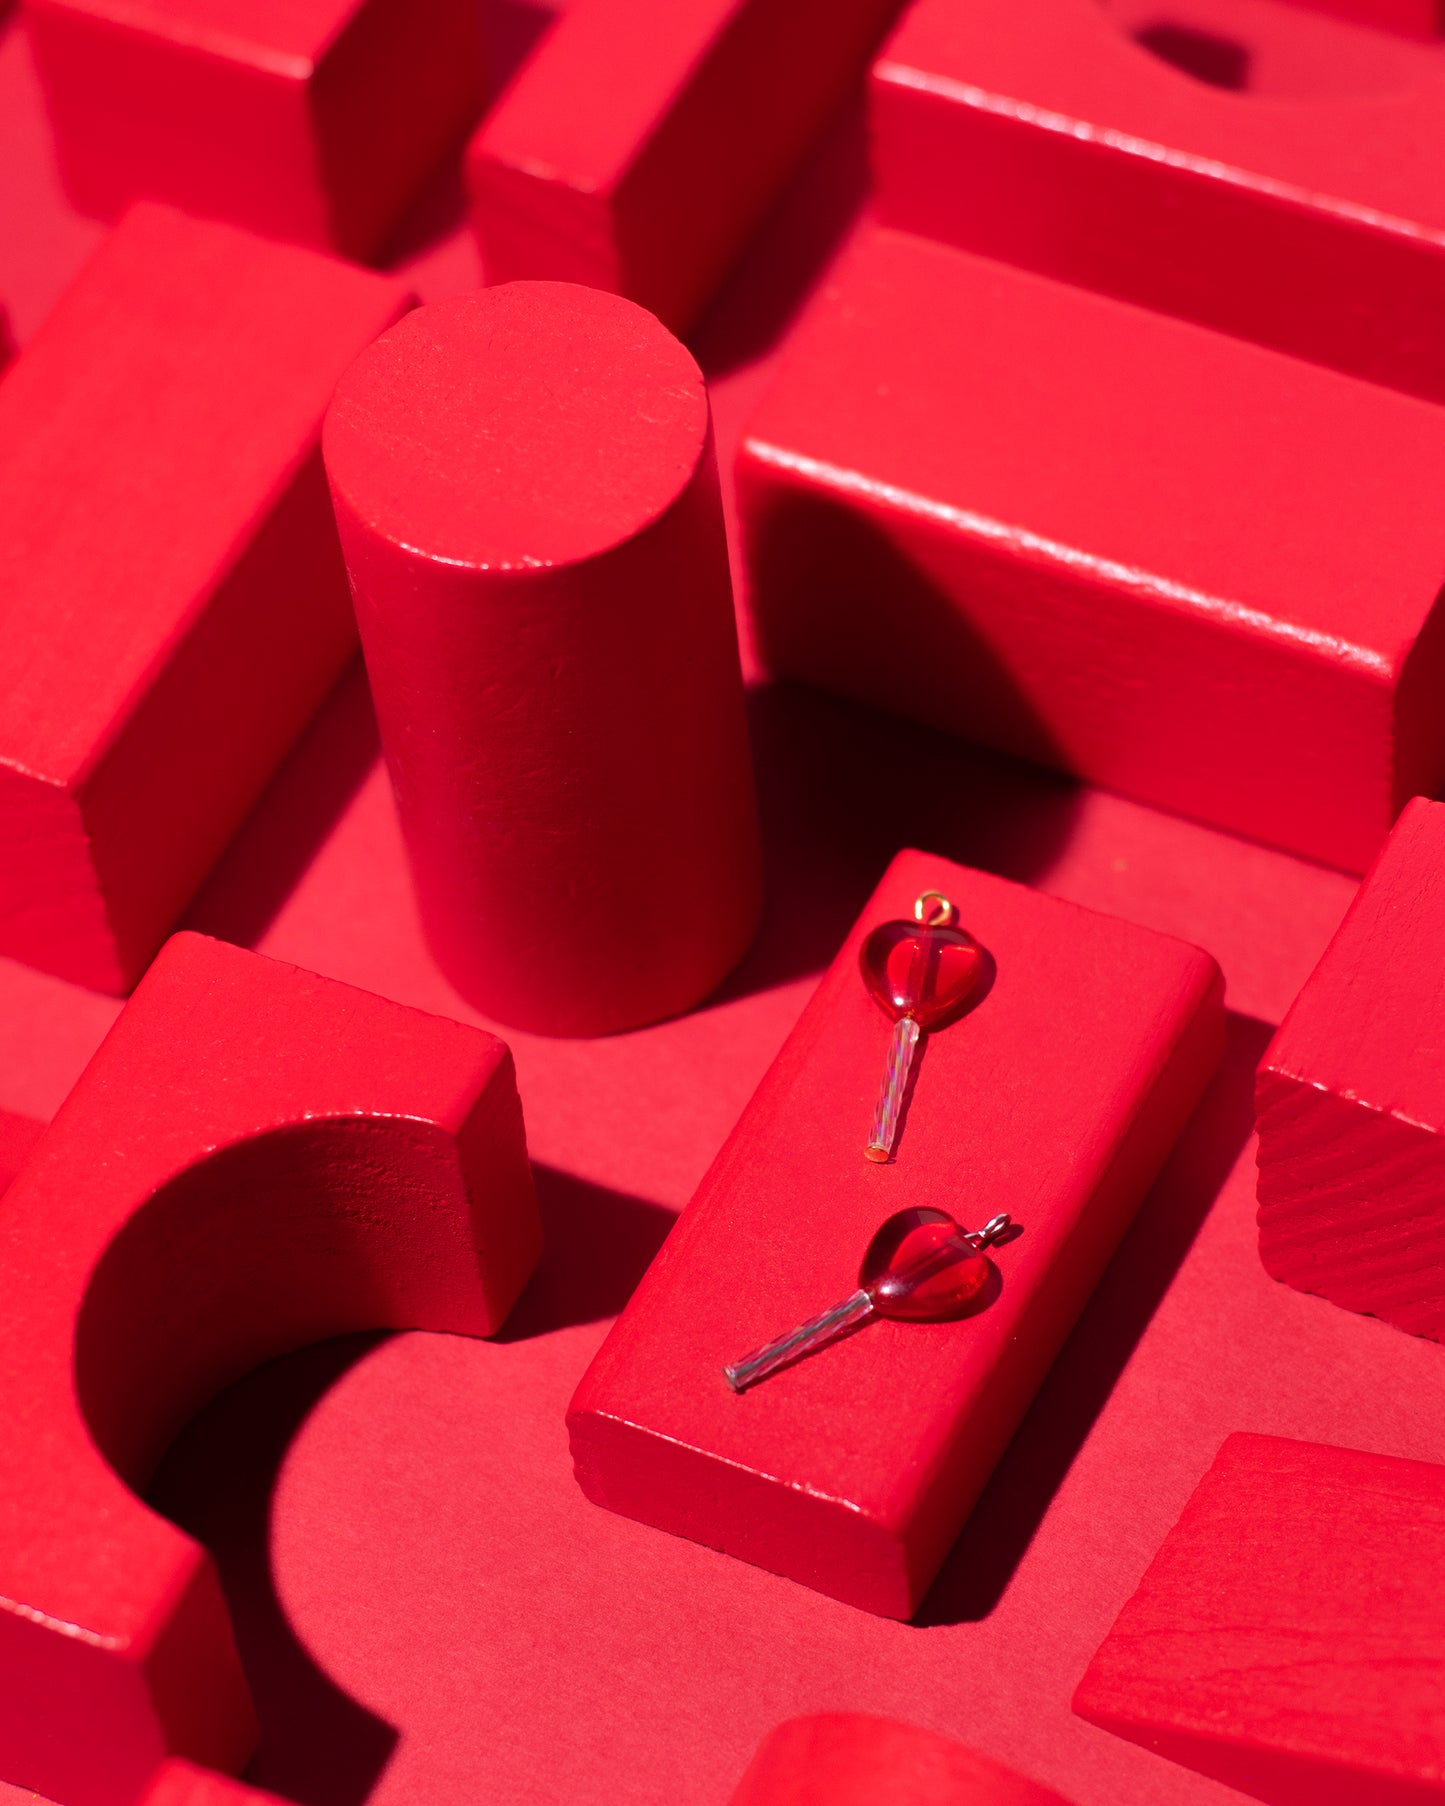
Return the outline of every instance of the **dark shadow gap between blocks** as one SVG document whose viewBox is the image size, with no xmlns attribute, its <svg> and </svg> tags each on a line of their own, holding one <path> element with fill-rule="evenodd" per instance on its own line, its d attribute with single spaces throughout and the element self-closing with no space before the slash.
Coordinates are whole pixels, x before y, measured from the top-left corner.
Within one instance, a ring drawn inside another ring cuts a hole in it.
<svg viewBox="0 0 1445 1806">
<path fill-rule="evenodd" d="M 256 947 L 380 758 L 380 741 L 364 668 L 359 657 L 347 669 L 268 784 L 188 908 L 179 926 L 250 948 Z"/>
<path fill-rule="evenodd" d="M 291 1628 L 271 1570 L 269 1531 L 272 1497 L 287 1451 L 311 1412 L 346 1373 L 389 1338 L 382 1332 L 343 1336 L 267 1363 L 214 1398 L 174 1440 L 145 1494 L 148 1503 L 204 1545 L 217 1563 L 244 1670 L 259 1716 L 262 1737 L 244 1779 L 303 1806 L 360 1806 L 369 1797 L 397 1746 L 399 1731 L 343 1691 L 314 1660 Z"/>
<path fill-rule="evenodd" d="M 1254 1074 L 1273 1031 L 1269 1024 L 1230 1012 L 1224 1060 L 1010 1444 L 913 1622 L 924 1628 L 983 1620 L 997 1607 L 1057 1491 L 1195 1239 L 1252 1130 Z"/>
<path fill-rule="evenodd" d="M 828 965 L 895 853 L 908 846 L 1028 884 L 1047 875 L 1071 837 L 1083 793 L 1075 781 L 926 727 L 798 684 L 768 683 L 751 689 L 747 699 L 763 841 L 765 897 L 761 923 L 752 948 L 710 1001 L 726 1002 L 821 972 Z"/>
<path fill-rule="evenodd" d="M 506 1344 L 613 1317 L 622 1310 L 677 1220 L 670 1209 L 552 1168 L 534 1165 L 533 1171 L 544 1234 L 543 1259 L 494 1342 Z"/>
</svg>

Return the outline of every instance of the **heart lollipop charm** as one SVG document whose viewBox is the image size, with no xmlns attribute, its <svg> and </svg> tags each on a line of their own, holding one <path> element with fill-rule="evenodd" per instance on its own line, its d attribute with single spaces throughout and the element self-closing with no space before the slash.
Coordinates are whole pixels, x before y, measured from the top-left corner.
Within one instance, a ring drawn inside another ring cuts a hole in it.
<svg viewBox="0 0 1445 1806">
<path fill-rule="evenodd" d="M 869 1294 L 874 1312 L 897 1321 L 941 1321 L 970 1305 L 985 1285 L 990 1269 L 982 1247 L 1009 1226 L 1007 1218 L 995 1218 L 982 1232 L 966 1233 L 950 1215 L 935 1209 L 916 1207 L 900 1211 L 886 1221 L 871 1240 L 860 1268 L 860 1287 Z"/>
<path fill-rule="evenodd" d="M 979 1231 L 967 1232 L 946 1212 L 917 1206 L 899 1212 L 886 1220 L 869 1243 L 860 1269 L 858 1290 L 834 1307 L 723 1370 L 728 1384 L 739 1393 L 876 1315 L 899 1321 L 923 1322 L 942 1321 L 961 1314 L 979 1297 L 992 1269 L 983 1251 L 1011 1230 L 1011 1218 L 1004 1213 L 994 1217 Z"/>
<path fill-rule="evenodd" d="M 916 900 L 913 920 L 887 921 L 871 931 L 860 950 L 860 966 L 867 989 L 895 1024 L 885 1076 L 866 1153 L 870 1161 L 883 1162 L 891 1158 L 910 1071 L 921 1034 L 947 1024 L 977 990 L 985 969 L 982 949 L 971 935 L 953 924 L 954 906 L 938 892 L 928 891 Z"/>
</svg>

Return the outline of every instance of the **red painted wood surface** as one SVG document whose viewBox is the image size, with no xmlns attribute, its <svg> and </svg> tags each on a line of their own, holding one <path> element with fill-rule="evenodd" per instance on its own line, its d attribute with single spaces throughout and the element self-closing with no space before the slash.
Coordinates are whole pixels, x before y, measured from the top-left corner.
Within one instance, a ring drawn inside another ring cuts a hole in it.
<svg viewBox="0 0 1445 1806">
<path fill-rule="evenodd" d="M 747 949 L 759 912 L 758 834 L 723 522 L 705 381 L 688 351 L 635 303 L 573 285 L 516 283 L 420 309 L 365 353 L 343 379 L 325 425 L 324 449 L 378 713 L 432 944 L 459 991 L 505 1021 L 555 1034 L 605 1034 L 680 1012 L 707 996 Z"/>
<path fill-rule="evenodd" d="M 957 1743 L 922 1728 L 859 1714 L 832 1714 L 790 1720 L 768 1734 L 734 1794 L 731 1806 L 963 1806 L 1068 1806 L 1058 1793 L 1033 1783 Z"/>
<path fill-rule="evenodd" d="M 1184 0 L 1165 8 L 1130 0 L 986 0 L 975 6 L 928 0 L 910 9 L 875 65 L 871 101 L 876 201 L 885 220 L 1434 399 L 1445 399 L 1445 347 L 1434 325 L 1445 299 L 1445 47 L 1341 21 L 1284 0 Z"/>
<path fill-rule="evenodd" d="M 141 1806 L 276 1806 L 277 1796 L 250 1787 L 215 1771 L 202 1768 L 179 1757 L 171 1757 L 163 1762 L 141 1798 Z"/>
<path fill-rule="evenodd" d="M 896 858 L 657 1261 L 648 1271 L 575 1395 L 567 1420 L 579 1485 L 596 1504 L 745 1559 L 871 1612 L 906 1619 L 916 1610 L 982 1487 L 1220 1056 L 1220 984 L 1215 964 L 1197 950 L 916 851 Z M 722 1368 L 850 1295 L 871 1236 L 896 1209 L 940 1207 L 975 1229 L 1000 1211 L 1011 1214 L 1023 1234 L 993 1254 L 998 1276 L 974 1313 L 955 1323 L 876 1322 L 738 1396 L 726 1386 Z M 997 969 L 991 988 L 968 1016 L 926 1039 L 894 1161 L 876 1166 L 863 1155 L 892 1032 L 857 970 L 861 940 L 877 923 L 910 915 L 915 898 L 930 888 L 948 896 Z"/>
<path fill-rule="evenodd" d="M 82 274 L 0 385 L 0 614 L 6 653 L 0 672 L 0 947 L 8 954 L 97 989 L 124 990 L 134 982 L 353 650 L 355 633 L 318 450 L 321 416 L 340 370 L 407 305 L 399 283 L 145 203 L 131 213 Z"/>
<path fill-rule="evenodd" d="M 110 220 L 135 198 L 156 198 L 286 240 L 363 257 L 374 253 L 441 158 L 459 143 L 483 102 L 483 56 L 478 9 L 467 0 L 158 0 L 120 9 L 102 0 L 25 0 L 66 187 L 80 210 Z"/>
<path fill-rule="evenodd" d="M 1445 1799 L 1445 1732 L 1439 1708 L 1445 1653 L 1438 1602 L 1445 1579 L 1445 1467 L 1254 1434 L 1228 1438 L 1096 1655 L 1075 1696 L 1075 1710 L 1090 1721 L 1275 1806 L 1418 1806 Z"/>
<path fill-rule="evenodd" d="M 178 1429 L 217 1391 L 266 1360 L 321 1338 L 369 1326 L 420 1327 L 478 1336 L 496 1332 L 537 1261 L 540 1235 L 510 1054 L 496 1039 L 200 936 L 169 942 L 5 1198 L 0 1264 L 7 1306 L 0 1343 L 0 1775 L 72 1806 L 116 1806 L 136 1798 L 167 1751 L 226 1769 L 248 1757 L 257 1731 L 213 1564 L 202 1548 L 136 1498 Z"/>
<path fill-rule="evenodd" d="M 1445 410 L 908 235 L 866 233 L 789 345 L 777 381 L 748 425 L 738 470 L 752 597 L 770 667 L 1351 870 L 1364 869 L 1405 798 L 1445 778 L 1445 724 L 1434 699 L 1445 680 L 1445 607 L 1437 606 L 1445 543 L 1431 498 L 1445 482 Z"/>
<path fill-rule="evenodd" d="M 568 280 L 625 294 L 681 332 L 692 323 L 757 222 L 857 77 L 898 10 L 899 0 L 577 0 L 473 138 L 466 160 L 475 222 L 492 279 L 545 278 Z"/>
<path fill-rule="evenodd" d="M 1436 1341 L 1445 1340 L 1445 980 L 1439 949 L 1445 942 L 1445 805 L 1417 799 L 1405 810 L 1329 947 L 1269 1047 L 1258 1078 L 1259 1248 L 1264 1267 L 1274 1278 Z"/>
</svg>

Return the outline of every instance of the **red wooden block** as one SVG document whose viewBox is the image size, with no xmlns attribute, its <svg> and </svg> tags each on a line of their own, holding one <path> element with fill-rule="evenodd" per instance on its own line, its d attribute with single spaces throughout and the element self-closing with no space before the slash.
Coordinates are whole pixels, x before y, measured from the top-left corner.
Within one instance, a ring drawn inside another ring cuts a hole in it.
<svg viewBox="0 0 1445 1806">
<path fill-rule="evenodd" d="M 791 1719 L 766 1736 L 733 1796 L 730 1806 L 964 1806 L 1068 1806 L 1059 1794 L 1026 1779 L 952 1740 L 915 1726 L 861 1714 L 836 1713 Z"/>
<path fill-rule="evenodd" d="M 1151 0 L 923 0 L 909 10 L 874 67 L 870 101 L 877 204 L 885 221 L 1193 320 L 1423 396 L 1445 400 L 1445 339 L 1436 328 L 1445 302 L 1445 66 L 1440 49 L 1275 0 L 1179 0 L 1163 10 Z"/>
<path fill-rule="evenodd" d="M 1445 1341 L 1445 975 L 1439 951 L 1445 943 L 1445 805 L 1418 799 L 1406 808 L 1330 945 L 1280 1027 L 1261 1065 L 1257 1082 L 1260 1259 L 1272 1277 L 1352 1310 L 1372 1314 L 1414 1334 Z"/>
<path fill-rule="evenodd" d="M 1363 871 L 1405 799 L 1445 779 L 1445 608 L 1438 604 L 1445 543 L 1436 497 L 1445 486 L 1445 410 L 925 240 L 883 230 L 867 233 L 791 347 L 776 383 L 747 428 L 737 466 L 747 557 L 762 650 L 773 669 L 1082 775 L 1089 780 L 1350 870 Z"/>
<path fill-rule="evenodd" d="M 570 7 L 480 129 L 467 152 L 474 216 L 491 280 L 557 278 L 623 293 L 681 332 L 692 321 L 748 235 L 871 53 L 898 10 L 898 0 L 581 0 Z"/>
<path fill-rule="evenodd" d="M 66 187 L 79 209 L 109 219 L 136 197 L 152 197 L 291 241 L 363 258 L 375 252 L 424 179 L 470 127 L 484 97 L 481 9 L 471 0 L 148 0 L 119 8 L 110 0 L 24 0 Z"/>
<path fill-rule="evenodd" d="M 280 1806 L 277 1795 L 252 1787 L 211 1770 L 200 1768 L 182 1758 L 170 1758 L 163 1762 L 141 1798 L 141 1806 Z"/>
<path fill-rule="evenodd" d="M 759 907 L 757 832 L 731 589 L 706 385 L 687 349 L 631 301 L 572 285 L 515 283 L 420 309 L 372 347 L 343 379 L 325 426 L 325 452 L 378 716 L 432 948 L 457 990 L 494 1018 L 546 1033 L 598 1035 L 690 1008 L 719 982 L 751 940 Z"/>
<path fill-rule="evenodd" d="M 0 1445 L 0 1776 L 71 1806 L 120 1806 L 137 1798 L 168 1751 L 220 1768 L 240 1766 L 255 1730 L 215 1570 L 203 1549 L 135 1497 L 176 1431 L 210 1396 L 263 1361 L 310 1342 L 369 1326 L 418 1327 L 483 1336 L 499 1327 L 536 1261 L 541 1242 L 510 1055 L 494 1037 L 196 935 L 180 935 L 165 947 L 6 1197 L 0 1244 Z"/>
<path fill-rule="evenodd" d="M 135 980 L 354 648 L 355 631 L 318 449 L 321 419 L 338 374 L 408 303 L 397 282 L 143 203 L 111 235 L 0 385 L 0 895 L 0 952 L 98 989 L 125 990 Z"/>
<path fill-rule="evenodd" d="M 28 1117 L 0 1108 L 0 1192 L 4 1191 L 25 1163 L 44 1129 L 45 1125 Z"/>
<path fill-rule="evenodd" d="M 902 853 L 889 870 L 685 1213 L 582 1381 L 568 1415 L 578 1482 L 595 1503 L 749 1560 L 874 1613 L 905 1618 L 915 1609 L 1219 1056 L 1222 1023 L 1220 978 L 1210 957 L 1187 945 L 919 852 Z M 995 1254 L 998 1273 L 970 1318 L 941 1324 L 878 1321 L 736 1396 L 721 1369 L 851 1294 L 869 1238 L 895 1210 L 914 1206 L 940 1207 L 974 1229 L 998 1212 L 1013 1214 L 1024 1233 Z M 943 890 L 996 965 L 996 980 L 971 1014 L 926 1038 L 894 1163 L 878 1165 L 863 1156 L 892 1031 L 859 976 L 860 942 L 878 922 L 908 916 L 924 889 Z"/>
<path fill-rule="evenodd" d="M 1445 1724 L 1440 1711 L 1445 1651 L 1439 1604 L 1445 1585 L 1445 1467 L 1262 1435 L 1229 1436 L 1098 1652 L 1075 1695 L 1074 1710 L 1092 1722 L 1275 1806 L 1418 1806 L 1445 1799 Z"/>
</svg>

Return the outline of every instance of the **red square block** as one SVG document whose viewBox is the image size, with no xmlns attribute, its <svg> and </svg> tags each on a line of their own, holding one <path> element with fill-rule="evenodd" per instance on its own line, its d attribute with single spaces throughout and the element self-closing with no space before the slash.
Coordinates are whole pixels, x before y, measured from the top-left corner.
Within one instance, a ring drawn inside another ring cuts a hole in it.
<svg viewBox="0 0 1445 1806">
<path fill-rule="evenodd" d="M 133 984 L 304 723 L 354 651 L 355 625 L 318 447 L 321 419 L 341 370 L 409 305 L 400 284 L 319 256 L 143 203 L 112 233 L 0 386 L 0 952 L 98 989 L 123 990 Z"/>
<path fill-rule="evenodd" d="M 1445 409 L 917 237 L 868 231 L 791 342 L 783 368 L 746 431 L 737 464 L 747 563 L 763 654 L 771 668 L 1348 870 L 1363 871 L 1405 800 L 1445 779 L 1445 609 L 1438 600 L 1445 563 Z"/>
<path fill-rule="evenodd" d="M 731 1806 L 965 1806 L 1068 1806 L 1061 1797 L 948 1738 L 922 1728 L 870 1716 L 838 1713 L 793 1719 L 779 1726 L 765 1738 L 732 1798 Z M 146 1806 L 193 1806 L 192 1801 L 147 1799 Z"/>
<path fill-rule="evenodd" d="M 1224 1445 L 1100 1648 L 1075 1695 L 1074 1710 L 1089 1721 L 1275 1806 L 1419 1806 L 1445 1799 L 1445 1636 L 1439 1607 L 1445 1588 L 1445 1467 L 1259 1435 L 1235 1434 Z"/>
<path fill-rule="evenodd" d="M 1188 945 L 917 851 L 895 860 L 692 1201 L 582 1381 L 568 1415 L 577 1480 L 595 1503 L 740 1557 L 879 1615 L 912 1614 L 1212 1070 L 1222 1045 L 1221 982 L 1212 959 Z M 998 1212 L 1012 1214 L 1023 1233 L 995 1251 L 996 1271 L 972 1316 L 939 1324 L 878 1320 L 739 1395 L 729 1390 L 722 1369 L 853 1293 L 867 1243 L 892 1213 L 913 1206 L 939 1208 L 974 1230 Z M 994 964 L 994 981 L 970 1014 L 926 1037 L 894 1161 L 875 1165 L 864 1154 L 892 1031 L 860 979 L 859 946 L 877 923 L 909 917 L 922 891 L 944 891 Z"/>
<path fill-rule="evenodd" d="M 743 241 L 856 76 L 897 12 L 898 0 L 581 0 L 569 8 L 477 133 L 467 156 L 474 215 L 491 281 L 553 277 L 625 294 L 680 332 L 693 320 Z"/>
<path fill-rule="evenodd" d="M 1417 798 L 1405 810 L 1331 943 L 1280 1027 L 1260 1067 L 1257 1083 L 1260 1260 L 1275 1279 L 1436 1341 L 1445 1340 L 1445 960 L 1445 805 Z"/>
<path fill-rule="evenodd" d="M 877 200 L 884 220 L 1416 393 L 1445 400 L 1445 129 L 1445 61 L 1438 47 L 1279 0 L 1182 0 L 1165 8 L 1144 0 L 922 0 L 908 11 L 874 68 L 870 102 Z M 1366 9 L 1381 25 L 1434 26 L 1423 0 L 1380 0 Z"/>
<path fill-rule="evenodd" d="M 474 0 L 144 0 L 119 7 L 113 0 L 24 0 L 66 188 L 80 210 L 112 219 L 134 198 L 152 197 L 291 241 L 361 257 L 372 255 L 429 172 L 468 129 L 484 99 L 481 10 Z"/>
</svg>

